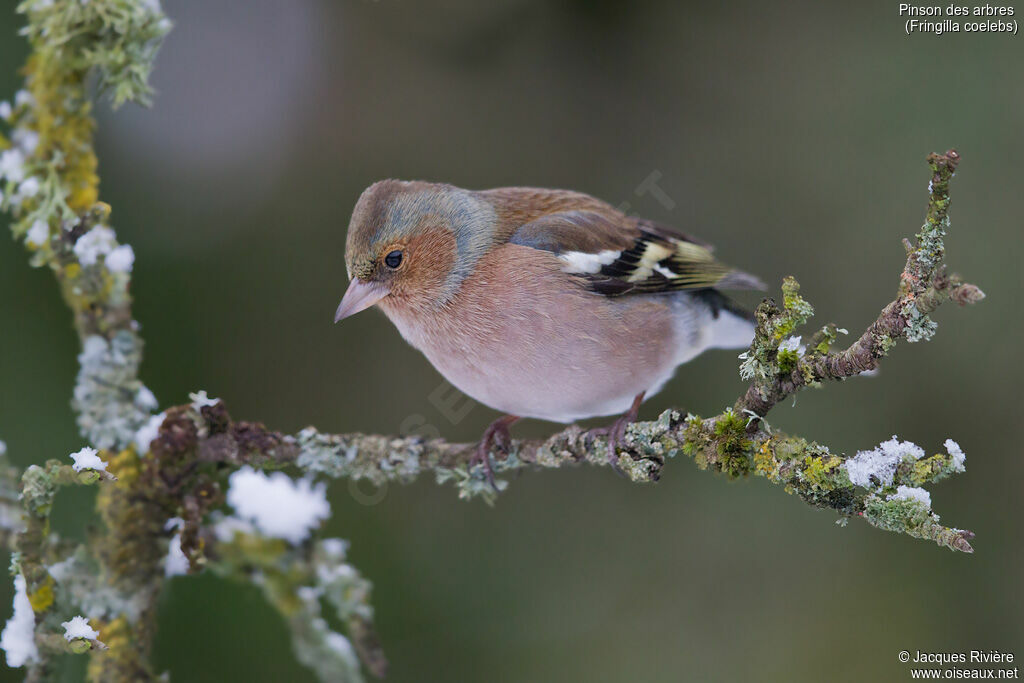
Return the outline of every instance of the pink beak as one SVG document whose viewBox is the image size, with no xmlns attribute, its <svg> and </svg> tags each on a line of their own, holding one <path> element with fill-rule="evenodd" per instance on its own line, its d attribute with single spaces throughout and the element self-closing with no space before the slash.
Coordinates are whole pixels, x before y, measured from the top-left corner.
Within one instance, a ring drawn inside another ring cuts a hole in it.
<svg viewBox="0 0 1024 683">
<path fill-rule="evenodd" d="M 336 323 L 373 305 L 389 294 L 387 287 L 381 284 L 373 282 L 365 282 L 355 277 L 350 283 L 337 309 L 334 319 Z"/>
</svg>

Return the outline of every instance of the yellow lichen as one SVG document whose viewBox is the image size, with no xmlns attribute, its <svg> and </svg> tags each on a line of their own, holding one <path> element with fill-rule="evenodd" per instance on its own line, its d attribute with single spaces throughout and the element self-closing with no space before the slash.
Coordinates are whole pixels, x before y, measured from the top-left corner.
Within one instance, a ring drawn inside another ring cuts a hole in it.
<svg viewBox="0 0 1024 683">
<path fill-rule="evenodd" d="M 40 587 L 29 595 L 28 598 L 34 612 L 42 612 L 47 610 L 53 603 L 55 599 L 54 584 L 54 580 L 52 576 L 48 576 Z"/>
<path fill-rule="evenodd" d="M 804 468 L 802 472 L 803 479 L 814 488 L 827 488 L 829 473 L 841 464 L 841 460 L 837 456 L 831 455 L 824 457 L 818 457 L 809 455 L 804 458 Z"/>
<path fill-rule="evenodd" d="M 945 455 L 937 454 L 930 457 L 921 459 L 914 463 L 913 470 L 910 480 L 913 485 L 918 486 L 932 481 L 936 473 L 941 470 L 945 462 Z"/>
<path fill-rule="evenodd" d="M 770 478 L 778 476 L 779 463 L 774 457 L 769 441 L 765 440 L 754 454 L 754 458 L 755 470 L 757 474 Z"/>
<path fill-rule="evenodd" d="M 88 680 L 93 681 L 105 680 L 104 676 L 112 670 L 119 673 L 124 670 L 130 671 L 137 655 L 134 649 L 131 625 L 123 615 L 107 623 L 92 621 L 99 631 L 99 640 L 107 646 L 107 651 L 93 650 L 88 667 Z"/>
<path fill-rule="evenodd" d="M 130 489 L 137 480 L 140 473 L 140 460 L 133 447 L 120 452 L 115 456 L 109 459 L 108 466 L 108 471 L 117 477 L 117 487 L 124 489 Z"/>
<path fill-rule="evenodd" d="M 25 69 L 27 82 L 34 101 L 32 113 L 34 118 L 27 126 L 39 134 L 39 144 L 34 155 L 40 158 L 60 158 L 58 172 L 68 208 L 77 213 L 87 210 L 97 201 L 99 180 L 97 170 L 98 162 L 91 143 L 96 121 L 91 117 L 91 104 L 85 94 L 86 73 L 69 70 L 55 59 L 48 59 L 38 53 L 29 59 Z"/>
</svg>

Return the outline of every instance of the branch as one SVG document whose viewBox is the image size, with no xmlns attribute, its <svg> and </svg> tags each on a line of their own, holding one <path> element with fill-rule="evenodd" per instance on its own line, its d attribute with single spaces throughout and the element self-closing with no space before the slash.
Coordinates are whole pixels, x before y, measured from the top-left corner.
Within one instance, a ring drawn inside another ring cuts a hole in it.
<svg viewBox="0 0 1024 683">
<path fill-rule="evenodd" d="M 801 358 L 778 352 L 781 341 L 813 313 L 813 309 L 799 297 L 799 285 L 790 277 L 782 284 L 786 310 L 780 311 L 772 299 L 764 300 L 756 312 L 758 324 L 755 340 L 746 356 L 743 376 L 754 380 L 746 393 L 735 405 L 737 411 L 752 411 L 763 418 L 774 405 L 807 386 L 816 386 L 824 380 L 838 380 L 876 369 L 879 362 L 901 338 L 913 342 L 931 339 L 937 325 L 927 316 L 944 302 L 952 300 L 962 305 L 979 302 L 985 296 L 981 289 L 945 272 L 943 238 L 949 225 L 949 183 L 960 160 L 959 154 L 953 149 L 943 155 L 931 154 L 927 159 L 933 173 L 929 186 L 929 201 L 925 221 L 913 245 L 906 241 L 907 261 L 902 273 L 897 297 L 882 310 L 878 317 L 853 344 L 839 353 L 828 350 L 836 337 L 836 326 L 830 325 L 818 332 L 808 354 Z"/>
</svg>

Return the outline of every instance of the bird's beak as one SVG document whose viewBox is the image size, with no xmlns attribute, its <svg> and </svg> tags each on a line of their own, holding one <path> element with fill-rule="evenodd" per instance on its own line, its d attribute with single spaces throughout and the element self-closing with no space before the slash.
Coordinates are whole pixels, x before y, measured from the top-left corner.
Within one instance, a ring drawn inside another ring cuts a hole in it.
<svg viewBox="0 0 1024 683">
<path fill-rule="evenodd" d="M 336 323 L 373 305 L 389 294 L 388 288 L 380 283 L 363 281 L 357 278 L 352 279 L 337 309 L 334 319 Z"/>
</svg>

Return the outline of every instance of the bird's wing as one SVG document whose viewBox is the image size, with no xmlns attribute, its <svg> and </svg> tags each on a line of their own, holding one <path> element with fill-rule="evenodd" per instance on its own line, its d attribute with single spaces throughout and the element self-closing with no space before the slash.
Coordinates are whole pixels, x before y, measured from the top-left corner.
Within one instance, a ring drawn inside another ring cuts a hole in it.
<svg viewBox="0 0 1024 683">
<path fill-rule="evenodd" d="M 736 270 L 715 260 L 710 246 L 659 224 L 605 211 L 570 210 L 548 214 L 522 225 L 511 234 L 508 242 L 551 252 L 563 261 L 565 271 L 580 278 L 590 290 L 608 296 L 717 288 L 730 289 L 764 289 L 763 283 L 756 277 Z"/>
</svg>

